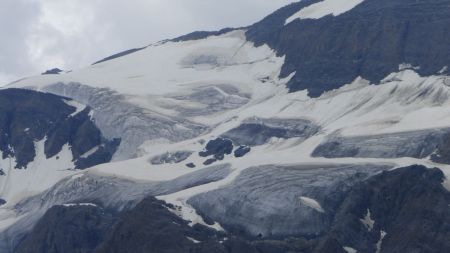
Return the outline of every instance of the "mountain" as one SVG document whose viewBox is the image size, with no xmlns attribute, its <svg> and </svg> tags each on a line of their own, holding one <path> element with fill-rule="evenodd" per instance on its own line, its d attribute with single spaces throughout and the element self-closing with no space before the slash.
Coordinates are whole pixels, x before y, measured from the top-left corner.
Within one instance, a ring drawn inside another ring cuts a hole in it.
<svg viewBox="0 0 450 253">
<path fill-rule="evenodd" d="M 448 70 L 450 63 L 450 0 L 305 0 L 284 7 L 255 24 L 242 28 L 229 28 L 214 32 L 197 32 L 113 55 L 83 69 L 25 78 L 0 90 L 0 148 L 2 155 L 0 162 L 0 252 L 257 252 L 261 253 L 298 252 L 449 252 L 450 214 L 450 144 L 450 78 Z"/>
</svg>

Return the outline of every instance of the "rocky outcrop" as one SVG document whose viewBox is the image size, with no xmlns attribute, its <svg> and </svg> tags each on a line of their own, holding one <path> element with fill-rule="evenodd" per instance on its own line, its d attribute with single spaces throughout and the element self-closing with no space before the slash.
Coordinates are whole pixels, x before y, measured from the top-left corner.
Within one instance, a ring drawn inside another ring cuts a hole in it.
<svg viewBox="0 0 450 253">
<path fill-rule="evenodd" d="M 450 248 L 450 211 L 450 193 L 443 187 L 442 183 L 445 177 L 439 169 L 429 169 L 422 166 L 412 166 L 384 172 L 369 179 L 355 186 L 342 203 L 336 216 L 329 235 L 339 240 L 341 244 L 350 246 L 359 252 L 379 252 L 383 253 L 406 252 L 449 252 Z"/>
<path fill-rule="evenodd" d="M 47 159 L 56 156 L 61 150 L 64 145 L 69 144 L 77 169 L 83 169 L 100 163 L 109 162 L 120 142 L 118 139 L 107 140 L 91 119 L 90 114 L 90 108 L 82 105 L 70 99 L 46 93 L 17 89 L 0 90 L 0 150 L 4 159 L 8 157 L 15 158 L 15 169 L 25 169 L 29 163 L 33 161 L 36 155 L 35 142 L 39 140 L 45 140 L 44 151 Z"/>
<path fill-rule="evenodd" d="M 21 253 L 80 253 L 85 253 L 92 252 L 104 239 L 106 233 L 112 226 L 116 219 L 116 214 L 92 204 L 71 204 L 52 207 L 40 220 L 29 234 L 23 239 L 14 252 Z"/>
<path fill-rule="evenodd" d="M 92 64 L 93 65 L 95 65 L 104 62 L 108 61 L 125 56 L 129 54 L 131 54 L 144 49 L 147 47 L 143 47 L 141 48 L 136 48 L 123 51 L 112 55 L 104 58 L 104 59 L 98 61 Z"/>
<path fill-rule="evenodd" d="M 358 75 L 376 84 L 389 74 L 398 70 L 400 64 L 406 63 L 417 68 L 418 73 L 425 76 L 436 74 L 446 66 L 450 66 L 450 34 L 449 30 L 450 0 L 421 0 L 417 1 L 403 0 L 366 0 L 351 10 L 343 14 L 336 16 L 329 15 L 319 19 L 299 19 L 285 25 L 285 21 L 296 12 L 313 3 L 319 2 L 319 0 L 308 0 L 286 6 L 252 26 L 247 30 L 247 38 L 259 45 L 266 43 L 276 50 L 279 55 L 285 55 L 286 59 L 280 76 L 285 77 L 295 72 L 295 76 L 290 81 L 288 86 L 291 91 L 306 90 L 311 97 L 318 97 L 324 92 L 338 88 L 353 81 Z"/>
</svg>

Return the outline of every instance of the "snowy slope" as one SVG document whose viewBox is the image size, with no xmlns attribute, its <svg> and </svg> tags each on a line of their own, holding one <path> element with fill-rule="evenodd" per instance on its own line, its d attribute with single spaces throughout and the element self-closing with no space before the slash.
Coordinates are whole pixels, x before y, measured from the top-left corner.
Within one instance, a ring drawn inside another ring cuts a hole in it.
<svg viewBox="0 0 450 253">
<path fill-rule="evenodd" d="M 343 135 L 368 135 L 427 129 L 442 128 L 450 125 L 449 114 L 449 77 L 445 76 L 420 77 L 413 69 L 404 69 L 387 77 L 381 85 L 372 85 L 363 79 L 359 79 L 337 90 L 329 92 L 318 98 L 310 99 L 305 92 L 288 93 L 284 85 L 289 79 L 281 80 L 277 78 L 284 60 L 266 46 L 256 47 L 246 41 L 242 31 L 234 31 L 224 35 L 193 41 L 160 43 L 126 56 L 61 75 L 48 75 L 28 78 L 8 86 L 52 91 L 46 88 L 58 83 L 66 84 L 77 83 L 86 86 L 111 90 L 125 97 L 126 101 L 137 107 L 170 117 L 182 117 L 186 109 L 194 107 L 199 112 L 210 105 L 200 103 L 197 96 L 190 96 L 196 88 L 213 87 L 222 92 L 236 88 L 235 94 L 246 94 L 250 98 L 248 102 L 230 110 L 224 110 L 219 113 L 204 113 L 188 119 L 206 126 L 209 130 L 195 138 L 175 142 L 164 140 L 150 139 L 141 146 L 137 154 L 139 158 L 98 166 L 93 171 L 125 176 L 129 178 L 153 180 L 167 180 L 189 172 L 175 164 L 152 165 L 146 161 L 153 156 L 169 151 L 185 150 L 198 151 L 203 146 L 198 142 L 203 139 L 211 139 L 237 126 L 246 119 L 253 117 L 286 119 L 291 118 L 301 118 L 310 120 L 321 126 L 321 132 L 303 144 L 297 143 L 293 140 L 276 140 L 262 147 L 256 147 L 266 153 L 269 148 L 278 153 L 284 147 L 302 151 L 302 158 L 307 157 L 318 144 L 328 135 L 338 132 Z M 262 161 L 257 163 L 301 162 L 300 159 L 286 155 L 282 159 Z M 256 164 L 247 161 L 239 160 L 239 167 L 248 167 Z M 194 153 L 190 160 L 199 163 L 200 158 Z M 87 95 L 74 94 L 79 98 Z M 131 167 L 124 171 L 123 167 Z"/>
<path fill-rule="evenodd" d="M 92 116 L 101 130 L 110 138 L 115 137 L 122 138 L 121 146 L 114 162 L 95 166 L 83 172 L 78 177 L 101 177 L 114 182 L 119 179 L 139 183 L 163 183 L 172 184 L 181 178 L 198 173 L 211 167 L 203 163 L 207 160 L 198 153 L 205 148 L 206 143 L 243 124 L 250 118 L 269 119 L 281 122 L 291 120 L 308 120 L 321 128 L 314 135 L 305 139 L 298 137 L 290 138 L 272 137 L 265 144 L 252 146 L 250 153 L 240 158 L 228 155 L 213 165 L 230 166 L 230 173 L 216 180 L 209 180 L 159 194 L 159 198 L 177 207 L 173 212 L 190 221 L 190 225 L 197 223 L 208 225 L 188 201 L 195 196 L 232 185 L 243 172 L 250 168 L 259 168 L 266 165 L 292 165 L 316 169 L 318 173 L 333 165 L 343 166 L 350 164 L 363 167 L 372 164 L 389 167 L 398 167 L 415 164 L 440 167 L 450 177 L 450 166 L 432 162 L 429 156 L 423 159 L 411 157 L 345 157 L 337 158 L 313 157 L 312 153 L 322 143 L 335 136 L 345 137 L 393 134 L 412 131 L 441 129 L 450 127 L 450 77 L 444 75 L 420 76 L 411 68 L 400 67 L 398 72 L 390 74 L 381 83 L 373 84 L 361 78 L 338 89 L 327 92 L 317 98 L 309 98 L 306 91 L 289 93 L 285 85 L 295 73 L 284 79 L 278 78 L 285 60 L 265 45 L 256 47 L 245 39 L 244 31 L 233 31 L 226 34 L 193 41 L 165 42 L 153 45 L 134 53 L 69 73 L 31 77 L 12 84 L 8 87 L 40 90 L 70 97 L 93 108 Z M 58 169 L 70 163 L 71 158 L 62 152 L 60 161 L 47 160 L 34 162 L 41 165 L 38 175 L 46 184 L 25 183 L 26 196 L 42 192 L 61 179 Z M 319 18 L 328 14 L 339 15 L 358 5 L 361 1 L 336 2 L 339 8 L 327 1 L 323 1 L 302 10 L 289 19 Z M 298 195 L 295 200 L 304 208 L 320 215 L 326 211 L 325 204 L 308 195 Z M 174 154 L 181 151 L 190 153 L 188 158 L 179 163 L 152 164 L 152 159 L 167 153 Z M 14 207 L 4 207 L 5 216 L 3 230 L 13 224 L 9 221 L 20 214 L 10 215 Z M 11 186 L 6 194 L 13 199 L 24 200 L 22 191 L 17 191 Z M 144 187 L 136 187 L 127 197 L 140 196 L 149 190 Z M 44 194 L 56 196 L 69 187 L 64 184 Z M 3 187 L 8 184 L 25 184 L 4 178 L 0 183 Z M 80 189 L 91 189 L 89 182 L 80 180 Z M 216 222 L 209 226 L 222 231 L 224 226 Z M 83 110 L 83 106 L 70 102 L 79 110 Z M 8 160 L 1 160 L 1 166 L 7 166 Z M 187 162 L 194 164 L 195 168 L 186 167 Z M 70 195 L 70 205 L 76 198 Z M 449 181 L 443 183 L 450 190 Z M 65 172 L 69 177 L 73 172 Z M 83 196 L 78 196 L 82 202 Z"/>
<path fill-rule="evenodd" d="M 285 24 L 288 24 L 298 19 L 318 19 L 323 17 L 329 15 L 337 16 L 346 12 L 352 9 L 365 0 L 324 0 L 301 9 L 301 10 L 290 17 L 286 20 Z"/>
<path fill-rule="evenodd" d="M 72 153 L 69 149 L 69 145 L 65 145 L 60 152 L 60 153 L 53 157 L 46 159 L 44 148 L 45 139 L 35 143 L 36 153 L 36 157 L 33 162 L 28 165 L 26 169 L 15 169 L 15 159 L 10 157 L 0 160 L 0 167 L 4 169 L 6 176 L 0 178 L 0 194 L 2 198 L 8 201 L 6 206 L 13 206 L 19 201 L 26 197 L 35 195 L 49 188 L 55 184 L 61 179 L 73 174 L 77 173 L 74 168 Z"/>
<path fill-rule="evenodd" d="M 280 67 L 283 63 L 283 57 L 276 57 L 274 52 L 267 46 L 255 48 L 252 43 L 246 41 L 244 31 L 234 31 L 224 35 L 196 41 L 176 42 L 165 42 L 151 45 L 147 48 L 129 55 L 60 75 L 48 75 L 24 79 L 9 87 L 33 87 L 39 90 L 48 85 L 60 82 L 68 83 L 73 82 L 78 82 L 92 87 L 113 89 L 121 94 L 140 96 L 149 95 L 153 96 L 164 95 L 174 93 L 182 93 L 192 88 L 205 85 L 226 84 L 238 86 L 240 90 L 245 90 L 253 89 L 255 84 L 261 83 L 261 79 L 268 77 L 272 80 L 278 76 Z"/>
</svg>

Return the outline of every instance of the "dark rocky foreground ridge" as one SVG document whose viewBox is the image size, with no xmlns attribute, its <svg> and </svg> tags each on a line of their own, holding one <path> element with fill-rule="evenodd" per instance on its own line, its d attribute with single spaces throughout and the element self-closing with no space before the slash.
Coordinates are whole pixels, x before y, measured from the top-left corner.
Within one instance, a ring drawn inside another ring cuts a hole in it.
<svg viewBox="0 0 450 253">
<path fill-rule="evenodd" d="M 297 252 L 346 252 L 343 247 L 352 248 L 360 252 L 450 252 L 450 194 L 442 185 L 445 175 L 438 169 L 431 169 L 416 165 L 390 171 L 386 171 L 354 185 L 339 204 L 338 208 L 327 231 L 314 237 L 265 238 L 249 237 L 238 233 L 230 234 L 215 231 L 201 225 L 188 226 L 188 223 L 170 211 L 173 207 L 151 197 L 145 199 L 133 209 L 119 213 L 92 205 L 54 206 L 45 214 L 33 229 L 18 245 L 15 252 L 25 253 L 80 252 L 144 252 L 148 253 L 155 252 L 221 252 L 233 253 L 242 252 L 268 253 Z M 291 219 L 295 221 L 296 217 L 292 215 Z"/>
</svg>

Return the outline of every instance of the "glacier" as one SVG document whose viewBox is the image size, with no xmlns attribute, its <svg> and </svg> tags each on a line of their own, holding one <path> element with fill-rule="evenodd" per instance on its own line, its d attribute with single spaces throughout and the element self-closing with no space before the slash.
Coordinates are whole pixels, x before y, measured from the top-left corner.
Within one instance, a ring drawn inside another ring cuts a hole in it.
<svg viewBox="0 0 450 253">
<path fill-rule="evenodd" d="M 36 142 L 36 157 L 27 170 L 4 170 L 6 175 L 17 173 L 16 179 L 0 176 L 0 198 L 8 198 L 8 204 L 0 207 L 0 251 L 9 253 L 49 209 L 55 206 L 71 207 L 80 203 L 90 203 L 119 212 L 131 210 L 149 195 L 167 203 L 167 211 L 184 220 L 192 228 L 202 226 L 220 233 L 240 234 L 250 238 L 273 239 L 300 236 L 311 238 L 323 236 L 330 231 L 343 232 L 342 226 L 357 221 L 356 229 L 365 229 L 360 244 L 349 238 L 337 238 L 346 243 L 340 250 L 368 249 L 361 242 L 369 243 L 372 250 L 390 243 L 390 232 L 371 244 L 371 238 L 387 231 L 379 224 L 380 210 L 372 208 L 376 200 L 366 204 L 355 189 L 380 195 L 372 190 L 389 175 L 399 180 L 408 173 L 399 168 L 410 166 L 413 180 L 415 175 L 421 175 L 445 197 L 444 189 L 450 190 L 450 156 L 448 142 L 450 119 L 450 78 L 445 71 L 423 76 L 414 64 L 404 63 L 376 83 L 360 76 L 340 87 L 323 91 L 319 96 L 311 96 L 306 89 L 291 93 L 288 83 L 300 74 L 295 71 L 282 75 L 289 63 L 286 57 L 265 44 L 259 45 L 247 37 L 247 28 L 229 30 L 190 40 L 168 40 L 68 73 L 30 77 L 11 84 L 3 89 L 18 88 L 50 93 L 68 98 L 66 104 L 76 108 L 69 116 L 75 116 L 87 107 L 92 121 L 106 139 L 121 139 L 110 162 L 94 165 L 81 171 L 74 169 L 74 160 L 67 145 L 53 160 L 47 159 L 42 151 L 43 142 Z M 232 152 L 241 147 L 252 147 L 242 157 L 225 154 L 211 166 L 204 164 L 208 160 L 201 153 L 209 142 L 221 137 L 232 142 Z M 329 0 L 305 8 L 287 20 L 318 19 L 328 14 L 347 14 L 362 1 L 352 1 L 338 9 L 321 9 Z M 79 155 L 89 156 L 102 146 L 97 144 Z M 11 160 L 3 157 L 0 161 L 0 167 L 4 169 Z M 424 169 L 415 164 L 442 170 L 442 175 L 433 169 Z M 35 173 L 23 180 L 21 173 Z M 352 210 L 351 217 L 346 216 L 345 210 Z M 187 239 L 198 244 L 196 239 Z"/>
</svg>

